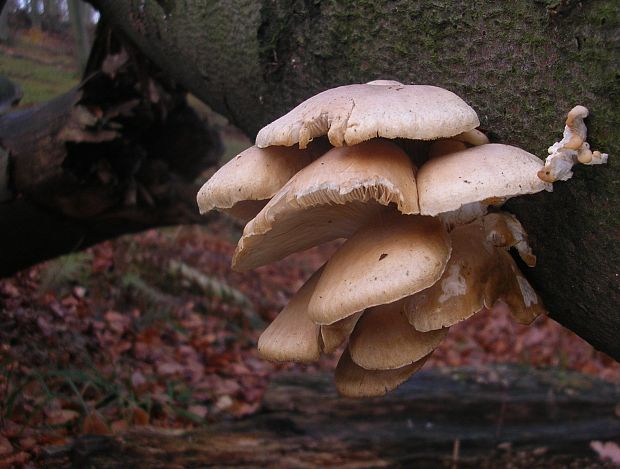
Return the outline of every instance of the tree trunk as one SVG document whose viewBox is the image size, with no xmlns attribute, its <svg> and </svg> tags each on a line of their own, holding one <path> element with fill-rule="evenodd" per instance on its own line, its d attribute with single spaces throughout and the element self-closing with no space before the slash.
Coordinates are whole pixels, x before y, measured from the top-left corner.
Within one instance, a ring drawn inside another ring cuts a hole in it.
<svg viewBox="0 0 620 469">
<path fill-rule="evenodd" d="M 79 72 L 82 73 L 85 69 L 89 54 L 90 44 L 87 31 L 84 10 L 86 5 L 80 0 L 68 0 L 68 11 L 74 37 L 76 53 L 79 67 Z"/>
<path fill-rule="evenodd" d="M 147 428 L 136 428 L 115 437 L 82 436 L 71 447 L 42 453 L 40 463 L 47 468 L 73 467 L 112 468 L 286 467 L 297 468 L 332 467 L 355 469 L 389 467 L 439 468 L 443 467 L 476 468 L 584 467 L 593 468 L 614 467 L 599 460 L 590 445 L 593 440 L 610 441 L 620 437 L 620 421 L 613 415 L 619 387 L 578 374 L 556 370 L 541 371 L 520 367 L 496 366 L 484 369 L 425 370 L 395 391 L 382 398 L 359 400 L 338 398 L 330 377 L 307 374 L 284 374 L 274 379 L 266 393 L 260 413 L 240 420 L 210 423 L 204 428 L 186 432 Z"/>
<path fill-rule="evenodd" d="M 2 225 L 0 232 L 0 275 L 7 275 L 40 261 L 82 248 L 107 238 L 151 227 L 200 221 L 194 197 L 200 186 L 194 182 L 201 170 L 216 164 L 220 146 L 219 139 L 185 102 L 185 94 L 135 51 L 121 44 L 102 26 L 97 47 L 89 65 L 88 76 L 78 88 L 39 106 L 6 114 L 0 117 L 0 218 Z"/>
<path fill-rule="evenodd" d="M 91 0 L 108 20 L 121 29 L 164 70 L 250 135 L 312 94 L 329 87 L 381 78 L 443 86 L 459 94 L 477 110 L 484 128 L 494 141 L 515 144 L 544 158 L 548 146 L 560 138 L 566 113 L 577 103 L 590 107 L 590 144 L 611 154 L 607 167 L 580 167 L 571 181 L 556 184 L 554 194 L 544 193 L 511 201 L 508 206 L 524 223 L 540 261 L 535 269 L 527 269 L 526 274 L 538 289 L 553 317 L 603 351 L 620 360 L 620 290 L 618 268 L 620 257 L 620 213 L 617 206 L 620 199 L 620 119 L 618 65 L 620 58 L 620 20 L 616 0 L 569 1 L 521 0 L 507 3 L 447 0 L 434 3 L 404 0 L 391 2 L 316 0 L 155 1 L 129 0 Z"/>
<path fill-rule="evenodd" d="M 8 23 L 9 9 L 9 5 L 5 4 L 1 9 L 0 16 L 0 42 L 5 43 L 9 42 L 9 30 Z"/>
<path fill-rule="evenodd" d="M 32 23 L 32 27 L 37 29 L 41 29 L 42 25 L 41 18 L 41 0 L 30 0 L 30 14 Z"/>
</svg>

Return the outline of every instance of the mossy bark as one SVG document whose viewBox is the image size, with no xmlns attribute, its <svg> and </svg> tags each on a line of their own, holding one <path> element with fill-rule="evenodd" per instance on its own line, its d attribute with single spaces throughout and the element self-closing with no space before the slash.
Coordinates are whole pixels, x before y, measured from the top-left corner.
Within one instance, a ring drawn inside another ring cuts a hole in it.
<svg viewBox="0 0 620 469">
<path fill-rule="evenodd" d="M 194 0 L 91 0 L 102 13 L 173 77 L 252 136 L 262 126 L 311 95 L 328 87 L 380 78 L 442 86 L 459 94 L 477 110 L 484 128 L 495 141 L 518 145 L 544 158 L 546 148 L 561 136 L 565 115 L 576 103 L 590 107 L 589 129 L 591 146 L 611 154 L 607 167 L 578 167 L 572 181 L 556 184 L 555 192 L 514 200 L 507 205 L 520 218 L 530 234 L 540 264 L 526 273 L 543 297 L 553 317 L 608 354 L 620 360 L 620 289 L 619 285 L 620 187 L 620 16 L 617 0 L 592 0 L 584 3 L 571 0 L 518 0 L 514 2 L 409 1 L 263 0 L 202 1 Z"/>
</svg>

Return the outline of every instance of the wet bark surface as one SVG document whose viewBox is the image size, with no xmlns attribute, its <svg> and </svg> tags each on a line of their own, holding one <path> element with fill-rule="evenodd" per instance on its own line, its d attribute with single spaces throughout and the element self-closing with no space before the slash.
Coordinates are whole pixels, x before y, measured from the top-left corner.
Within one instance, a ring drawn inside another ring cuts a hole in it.
<svg viewBox="0 0 620 469">
<path fill-rule="evenodd" d="M 492 366 L 479 371 L 469 368 L 423 371 L 397 390 L 382 398 L 358 400 L 337 397 L 330 375 L 284 374 L 275 379 L 266 393 L 261 412 L 245 419 L 209 424 L 203 429 L 186 432 L 147 428 L 135 429 L 115 437 L 84 436 L 68 447 L 45 451 L 43 462 L 49 468 L 70 467 L 110 468 L 115 467 L 330 467 L 360 468 L 379 467 L 457 467 L 461 468 L 500 467 L 613 467 L 599 459 L 590 447 L 590 441 L 620 439 L 620 421 L 616 407 L 620 393 L 619 387 L 577 373 L 554 369 L 545 371 L 515 366 Z"/>
<path fill-rule="evenodd" d="M 506 207 L 517 214 L 527 229 L 539 261 L 537 268 L 524 270 L 541 295 L 553 317 L 603 351 L 620 360 L 620 341 L 616 340 L 620 324 L 620 278 L 617 265 L 620 258 L 620 215 L 618 211 L 620 167 L 620 115 L 617 103 L 620 96 L 620 18 L 615 0 L 571 1 L 524 0 L 508 3 L 441 1 L 432 2 L 402 1 L 389 2 L 314 0 L 157 1 L 127 0 L 91 0 L 104 14 L 163 69 L 250 135 L 312 94 L 333 86 L 382 78 L 443 86 L 459 94 L 475 108 L 493 141 L 517 145 L 544 158 L 548 146 L 560 139 L 566 113 L 577 103 L 591 108 L 588 122 L 592 147 L 611 154 L 607 167 L 580 167 L 571 181 L 557 184 L 554 192 L 512 200 Z"/>
</svg>

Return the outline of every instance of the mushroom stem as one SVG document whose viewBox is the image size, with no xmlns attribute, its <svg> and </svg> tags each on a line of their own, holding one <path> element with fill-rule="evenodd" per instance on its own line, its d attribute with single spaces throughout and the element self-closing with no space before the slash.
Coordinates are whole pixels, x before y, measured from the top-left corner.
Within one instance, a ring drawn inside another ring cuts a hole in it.
<svg viewBox="0 0 620 469">
<path fill-rule="evenodd" d="M 538 176 L 541 180 L 551 183 L 559 180 L 564 181 L 569 179 L 573 176 L 572 167 L 579 162 L 586 165 L 603 164 L 607 163 L 608 155 L 597 151 L 591 151 L 589 145 L 586 141 L 587 135 L 587 128 L 583 120 L 588 116 L 588 109 L 580 105 L 574 107 L 568 114 L 562 140 L 553 144 L 548 150 L 549 155 L 546 159 L 544 168 L 538 172 Z"/>
</svg>

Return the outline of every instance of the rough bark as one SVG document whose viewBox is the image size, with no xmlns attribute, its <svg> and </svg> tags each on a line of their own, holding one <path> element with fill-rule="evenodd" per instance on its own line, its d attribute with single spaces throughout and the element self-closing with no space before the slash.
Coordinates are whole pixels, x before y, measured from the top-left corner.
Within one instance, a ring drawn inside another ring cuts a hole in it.
<svg viewBox="0 0 620 469">
<path fill-rule="evenodd" d="M 250 135 L 312 94 L 332 86 L 381 78 L 438 85 L 455 91 L 477 109 L 483 127 L 495 141 L 518 145 L 544 158 L 548 146 L 560 138 L 566 112 L 577 103 L 590 107 L 590 143 L 612 155 L 607 167 L 579 167 L 572 182 L 556 184 L 555 193 L 526 197 L 507 204 L 526 226 L 539 259 L 537 267 L 526 272 L 543 297 L 553 317 L 611 356 L 620 359 L 620 313 L 619 254 L 620 214 L 618 210 L 620 165 L 620 70 L 620 14 L 615 0 L 572 1 L 520 0 L 513 2 L 464 2 L 453 0 L 426 2 L 404 0 L 389 2 L 317 0 L 154 1 L 130 0 L 91 0 L 105 15 L 167 72 Z"/>
<path fill-rule="evenodd" d="M 139 54 L 116 41 L 109 31 L 102 27 L 98 49 L 91 58 L 87 76 L 78 88 L 39 106 L 0 115 L 0 244 L 0 275 L 7 275 L 34 263 L 75 250 L 114 236 L 151 227 L 199 221 L 194 195 L 200 186 L 194 181 L 200 171 L 216 163 L 220 147 L 218 138 L 186 103 L 184 91 L 162 76 Z"/>
<path fill-rule="evenodd" d="M 266 393 L 261 412 L 241 420 L 212 423 L 205 428 L 186 432 L 139 428 L 115 437 L 84 436 L 63 451 L 43 452 L 40 462 L 46 467 L 136 468 L 247 467 L 289 467 L 302 468 L 325 467 L 355 468 L 398 467 L 434 468 L 443 467 L 473 468 L 588 467 L 614 467 L 597 459 L 589 444 L 594 440 L 610 441 L 620 437 L 620 421 L 613 415 L 619 387 L 578 374 L 556 370 L 543 371 L 513 366 L 495 366 L 482 371 L 469 369 L 427 370 L 383 398 L 361 400 L 343 399 L 336 395 L 331 376 L 286 374 L 274 379 Z"/>
</svg>

